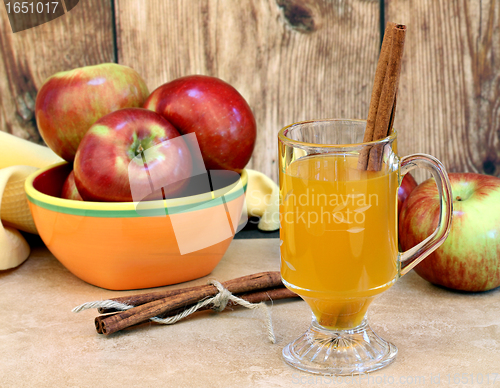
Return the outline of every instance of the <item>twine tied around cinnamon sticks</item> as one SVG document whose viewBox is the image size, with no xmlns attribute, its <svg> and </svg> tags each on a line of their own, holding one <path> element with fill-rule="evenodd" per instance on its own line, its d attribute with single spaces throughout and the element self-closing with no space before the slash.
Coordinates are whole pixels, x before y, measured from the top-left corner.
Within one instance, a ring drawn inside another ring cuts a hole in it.
<svg viewBox="0 0 500 388">
<path fill-rule="evenodd" d="M 173 324 L 206 306 L 212 305 L 212 310 L 219 312 L 223 311 L 231 300 L 234 304 L 240 305 L 249 309 L 255 309 L 260 308 L 265 313 L 266 317 L 265 325 L 270 342 L 274 344 L 276 340 L 273 329 L 271 315 L 267 305 L 263 302 L 257 303 L 251 303 L 234 295 L 229 291 L 219 282 L 215 280 L 211 280 L 208 284 L 215 286 L 220 292 L 213 297 L 200 301 L 196 304 L 176 315 L 167 318 L 151 317 L 150 320 L 156 323 L 169 325 Z M 111 300 L 88 302 L 74 308 L 72 311 L 76 313 L 87 309 L 98 308 L 109 308 L 121 311 L 126 311 L 136 306 L 126 304 Z"/>
<path fill-rule="evenodd" d="M 100 301 L 88 302 L 76 307 L 72 311 L 76 313 L 88 309 L 97 308 L 102 315 L 95 318 L 95 326 L 98 333 L 108 335 L 129 327 L 149 321 L 161 324 L 173 324 L 197 311 L 212 309 L 218 312 L 223 311 L 226 307 L 238 305 L 251 309 L 260 308 L 266 315 L 266 328 L 269 340 L 275 344 L 275 338 L 272 326 L 271 316 L 268 307 L 264 302 L 288 298 L 295 298 L 299 296 L 283 286 L 279 271 L 253 274 L 234 279 L 221 283 L 212 279 L 208 284 L 199 286 L 121 297 Z"/>
</svg>

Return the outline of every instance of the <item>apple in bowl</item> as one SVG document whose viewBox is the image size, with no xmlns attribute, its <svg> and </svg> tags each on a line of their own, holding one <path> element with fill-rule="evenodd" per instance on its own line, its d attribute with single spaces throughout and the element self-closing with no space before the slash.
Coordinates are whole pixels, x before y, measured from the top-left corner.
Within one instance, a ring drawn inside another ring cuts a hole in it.
<svg viewBox="0 0 500 388">
<path fill-rule="evenodd" d="M 453 197 L 453 218 L 450 233 L 445 242 L 435 251 L 415 267 L 416 273 L 431 283 L 462 291 L 486 291 L 500 286 L 500 178 L 481 174 L 469 173 L 449 173 Z M 413 190 L 404 203 L 399 222 L 399 237 L 402 248 L 406 251 L 430 235 L 437 226 L 439 215 L 439 201 L 438 192 L 433 179 L 429 179 Z"/>
<path fill-rule="evenodd" d="M 152 110 L 160 114 L 168 121 L 183 135 L 195 133 L 200 146 L 201 153 L 207 170 L 231 170 L 239 172 L 246 166 L 252 154 L 256 139 L 256 122 L 249 105 L 237 90 L 227 83 L 215 77 L 199 75 L 191 75 L 176 79 L 161 86 L 152 92 L 144 104 L 144 108 Z"/>
<path fill-rule="evenodd" d="M 37 126 L 44 141 L 54 152 L 67 161 L 73 161 L 80 141 L 93 123 L 103 116 L 116 110 L 131 107 L 141 107 L 149 93 L 145 82 L 137 72 L 129 67 L 112 63 L 105 63 L 98 65 L 84 67 L 57 73 L 47 79 L 38 92 L 35 105 L 35 114 Z"/>
<path fill-rule="evenodd" d="M 74 176 L 74 171 L 72 170 L 66 179 L 63 185 L 61 194 L 61 198 L 66 199 L 81 201 L 83 200 L 77 189 Z"/>
<path fill-rule="evenodd" d="M 91 126 L 83 138 L 78 148 L 74 163 L 74 171 L 76 187 L 82 198 L 86 201 L 113 202 L 129 202 L 146 198 L 155 199 L 178 196 L 188 183 L 192 169 L 192 161 L 189 148 L 175 128 L 157 113 L 141 108 L 128 108 L 115 111 L 103 117 Z M 154 190 L 152 176 L 156 182 L 162 182 L 161 189 Z M 132 193 L 133 187 L 140 188 L 138 192 Z M 146 151 L 149 157 L 143 156 Z"/>
</svg>

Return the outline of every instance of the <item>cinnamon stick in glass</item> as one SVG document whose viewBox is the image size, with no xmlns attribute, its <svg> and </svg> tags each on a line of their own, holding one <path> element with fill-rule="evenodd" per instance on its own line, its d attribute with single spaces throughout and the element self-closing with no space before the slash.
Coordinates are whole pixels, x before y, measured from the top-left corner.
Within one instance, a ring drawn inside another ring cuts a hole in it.
<svg viewBox="0 0 500 388">
<path fill-rule="evenodd" d="M 378 107 L 386 73 L 391 52 L 393 28 L 398 24 L 391 22 L 387 22 L 385 30 L 383 40 L 376 69 L 373 86 L 369 109 L 363 142 L 368 142 L 373 141 L 373 137 Z M 369 147 L 364 147 L 361 151 L 358 161 L 358 169 L 362 170 L 366 170 L 369 157 Z"/>
<path fill-rule="evenodd" d="M 394 118 L 395 110 L 395 103 L 398 86 L 402 60 L 406 30 L 406 26 L 388 22 L 386 28 L 378 64 L 377 66 L 365 133 L 363 142 L 379 140 L 387 136 L 390 132 Z M 381 167 L 382 159 L 382 147 L 379 146 L 375 147 L 365 147 L 361 150 L 358 162 L 358 169 L 362 170 L 379 171 Z"/>
<path fill-rule="evenodd" d="M 378 140 L 388 136 L 390 131 L 391 114 L 392 114 L 399 82 L 404 46 L 406 30 L 406 26 L 402 25 L 397 25 L 393 30 L 392 42 L 390 59 L 388 64 L 378 108 L 373 139 Z M 371 148 L 368 163 L 367 170 L 372 171 L 380 171 L 382 163 L 382 157 L 383 147 L 380 145 Z"/>
</svg>

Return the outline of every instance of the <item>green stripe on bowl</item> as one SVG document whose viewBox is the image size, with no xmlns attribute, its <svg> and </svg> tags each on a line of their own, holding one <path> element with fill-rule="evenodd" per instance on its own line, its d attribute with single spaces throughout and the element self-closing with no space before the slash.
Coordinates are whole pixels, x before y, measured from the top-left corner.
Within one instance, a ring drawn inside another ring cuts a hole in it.
<svg viewBox="0 0 500 388">
<path fill-rule="evenodd" d="M 220 205 L 222 202 L 218 199 L 223 198 L 223 202 L 229 202 L 239 197 L 245 193 L 247 188 L 247 183 L 242 188 L 223 196 L 192 204 L 168 207 L 160 206 L 153 208 L 147 208 L 138 210 L 101 210 L 89 209 L 73 208 L 51 204 L 36 199 L 27 194 L 28 200 L 34 204 L 42 208 L 53 211 L 66 214 L 91 217 L 110 218 L 124 218 L 143 217 L 160 216 L 184 213 L 194 210 L 200 210 Z M 142 204 L 148 205 L 148 202 L 142 202 Z"/>
</svg>

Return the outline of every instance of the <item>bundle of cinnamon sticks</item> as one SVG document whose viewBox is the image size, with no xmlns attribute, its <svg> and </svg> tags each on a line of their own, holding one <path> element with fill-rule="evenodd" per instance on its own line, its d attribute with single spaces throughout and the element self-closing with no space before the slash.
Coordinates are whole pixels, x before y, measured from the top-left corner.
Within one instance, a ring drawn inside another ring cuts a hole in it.
<svg viewBox="0 0 500 388">
<path fill-rule="evenodd" d="M 217 295 L 219 291 L 215 286 L 209 284 L 199 286 L 141 294 L 115 298 L 109 300 L 132 306 L 134 307 L 124 311 L 117 312 L 113 309 L 99 307 L 98 312 L 104 314 L 95 318 L 95 325 L 98 333 L 108 335 L 116 332 L 148 321 L 154 317 L 166 318 L 177 314 L 204 299 Z M 279 271 L 257 273 L 230 280 L 222 283 L 222 286 L 234 295 L 248 302 L 252 303 L 298 297 L 298 295 L 284 287 Z M 234 303 L 229 302 L 226 307 L 234 306 Z M 210 309 L 207 305 L 204 310 Z M 74 308 L 75 312 L 81 311 Z"/>
<path fill-rule="evenodd" d="M 391 133 L 394 120 L 396 105 L 396 99 L 399 82 L 404 46 L 406 30 L 406 26 L 388 21 L 385 31 L 382 45 L 376 71 L 363 143 L 382 139 Z M 371 147 L 364 147 L 360 154 L 358 161 L 358 169 L 372 171 L 380 171 L 382 163 L 382 146 L 378 145 Z"/>
</svg>

